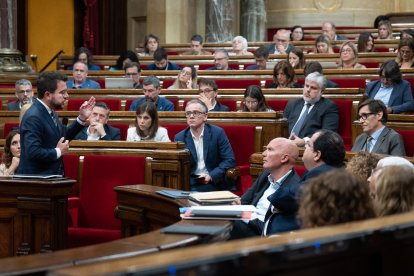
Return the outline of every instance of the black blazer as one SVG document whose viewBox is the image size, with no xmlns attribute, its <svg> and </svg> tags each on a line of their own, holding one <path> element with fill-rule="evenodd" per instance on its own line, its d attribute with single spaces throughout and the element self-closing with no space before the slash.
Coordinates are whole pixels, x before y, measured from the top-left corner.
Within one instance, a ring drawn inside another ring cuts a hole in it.
<svg viewBox="0 0 414 276">
<path fill-rule="evenodd" d="M 306 137 L 310 137 L 312 134 L 321 129 L 328 129 L 336 132 L 338 131 L 339 117 L 339 112 L 338 108 L 336 104 L 330 100 L 322 97 L 313 107 L 306 118 L 302 128 L 299 133 L 295 134 L 301 138 Z M 295 124 L 299 118 L 302 109 L 304 105 L 304 101 L 302 97 L 298 99 L 290 100 L 287 105 L 284 111 L 284 117 L 288 119 L 289 134 L 290 134 Z"/>
<path fill-rule="evenodd" d="M 120 137 L 120 130 L 117 128 L 107 125 L 104 126 L 104 127 L 106 134 L 105 136 L 99 139 L 100 140 L 117 141 L 121 140 Z M 87 134 L 87 128 L 89 127 L 84 127 L 75 137 L 74 139 L 77 140 L 87 140 L 88 135 Z"/>
</svg>

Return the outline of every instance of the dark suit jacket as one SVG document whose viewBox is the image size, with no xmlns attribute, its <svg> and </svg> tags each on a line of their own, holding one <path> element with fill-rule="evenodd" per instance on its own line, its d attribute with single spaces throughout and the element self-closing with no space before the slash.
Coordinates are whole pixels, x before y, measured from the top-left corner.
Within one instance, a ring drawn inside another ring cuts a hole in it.
<svg viewBox="0 0 414 276">
<path fill-rule="evenodd" d="M 306 137 L 310 137 L 312 134 L 321 129 L 328 129 L 336 132 L 338 131 L 339 117 L 339 112 L 338 108 L 336 104 L 330 100 L 322 97 L 314 106 L 307 116 L 304 123 L 302 128 L 299 133 L 295 133 L 301 138 Z M 303 97 L 298 99 L 290 100 L 287 105 L 284 111 L 284 117 L 287 118 L 289 127 L 289 133 L 291 133 L 293 127 L 299 118 L 302 109 L 304 104 Z"/>
<path fill-rule="evenodd" d="M 348 40 L 348 38 L 344 36 L 336 35 L 335 40 Z"/>
<path fill-rule="evenodd" d="M 282 232 L 295 230 L 299 228 L 299 224 L 296 217 L 298 209 L 298 193 L 300 190 L 310 179 L 335 168 L 329 165 L 324 164 L 314 168 L 306 173 L 301 180 L 291 184 L 292 185 L 283 185 L 274 193 L 267 198 L 271 203 L 279 212 L 273 213 L 268 212 L 265 219 L 269 221 L 267 231 L 267 235 L 269 235 Z"/>
<path fill-rule="evenodd" d="M 393 112 L 397 114 L 403 112 L 414 111 L 414 103 L 410 83 L 407 81 L 403 80 L 399 83 L 393 84 L 393 89 L 389 99 L 388 106 L 392 108 Z M 373 99 L 379 90 L 381 85 L 381 81 L 379 80 L 368 83 L 365 91 L 368 96 Z"/>
<path fill-rule="evenodd" d="M 20 109 L 20 104 L 18 103 L 21 103 L 17 100 L 16 100 L 12 102 L 9 102 L 7 105 L 7 110 L 12 111 L 19 111 Z"/>
<path fill-rule="evenodd" d="M 406 156 L 404 143 L 401 135 L 386 126 L 385 126 L 373 148 L 371 152 L 374 153 L 391 155 L 396 156 Z M 352 152 L 365 151 L 366 143 L 368 136 L 366 133 L 361 133 L 356 139 L 352 148 Z"/>
<path fill-rule="evenodd" d="M 58 142 L 63 135 L 62 128 L 62 124 L 58 120 L 58 126 L 55 126 L 53 119 L 44 106 L 39 101 L 41 100 L 33 100 L 33 104 L 27 111 L 23 117 L 20 127 L 21 137 L 21 155 L 19 167 L 19 173 L 30 174 L 64 174 L 63 165 L 63 158 L 57 159 L 57 154 L 55 148 Z M 84 127 L 75 120 L 67 129 L 66 138 L 70 140 Z"/>
<path fill-rule="evenodd" d="M 212 179 L 212 185 L 217 189 L 221 189 L 220 185 L 225 185 L 225 173 L 227 169 L 234 167 L 236 164 L 234 154 L 227 136 L 222 128 L 206 123 L 204 128 L 203 145 L 203 150 L 205 165 Z M 180 132 L 175 136 L 174 141 L 181 141 L 185 143 L 191 154 L 190 165 L 190 172 L 193 178 L 194 177 L 194 173 L 197 168 L 197 156 L 195 147 L 189 126 L 187 128 Z"/>
<path fill-rule="evenodd" d="M 117 141 L 121 140 L 120 137 L 120 130 L 117 128 L 107 125 L 104 126 L 104 127 L 106 134 L 105 136 L 99 139 L 100 140 L 108 140 Z M 88 134 L 87 136 L 87 131 L 88 127 L 85 126 L 75 137 L 74 139 L 77 140 L 87 140 Z"/>
<path fill-rule="evenodd" d="M 268 188 L 270 184 L 268 178 L 269 172 L 264 170 L 259 176 L 250 188 L 246 192 L 241 198 L 241 204 L 246 205 L 252 205 L 256 206 L 263 194 Z M 264 223 L 258 219 L 253 219 L 247 224 L 241 221 L 236 221 L 234 222 L 232 231 L 230 233 L 230 239 L 236 239 L 262 235 Z M 300 178 L 294 170 L 291 171 L 293 172 L 289 174 L 283 182 L 282 185 L 283 186 L 294 184 L 300 181 Z"/>
<path fill-rule="evenodd" d="M 216 101 L 216 103 L 215 107 L 211 110 L 208 111 L 222 112 L 229 111 L 229 107 L 220 103 L 221 102 Z"/>
<path fill-rule="evenodd" d="M 272 43 L 272 44 L 268 46 L 269 52 L 269 54 L 274 54 L 276 47 L 275 43 Z M 286 53 L 289 54 L 289 53 L 293 48 L 294 47 L 290 44 L 289 44 L 286 50 Z"/>
<path fill-rule="evenodd" d="M 181 70 L 181 68 L 177 65 L 174 63 L 172 63 L 168 61 L 167 66 L 165 68 L 161 69 L 160 69 L 157 67 L 156 67 L 155 63 L 151 64 L 147 66 L 147 70 Z"/>
</svg>

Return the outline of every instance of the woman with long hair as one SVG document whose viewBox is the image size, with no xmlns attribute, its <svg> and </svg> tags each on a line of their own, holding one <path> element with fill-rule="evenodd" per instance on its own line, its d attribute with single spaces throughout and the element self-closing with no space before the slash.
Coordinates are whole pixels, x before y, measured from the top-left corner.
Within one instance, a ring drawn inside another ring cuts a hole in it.
<svg viewBox="0 0 414 276">
<path fill-rule="evenodd" d="M 354 43 L 349 41 L 344 43 L 343 43 L 340 49 L 340 58 L 339 62 L 338 69 L 363 69 L 367 67 L 357 62 L 358 60 L 358 52 L 356 47 Z"/>
<path fill-rule="evenodd" d="M 272 83 L 267 87 L 270 88 L 300 88 L 301 86 L 296 82 L 295 77 L 295 72 L 291 64 L 286 60 L 281 60 L 274 66 L 273 73 L 273 77 L 274 83 Z"/>
<path fill-rule="evenodd" d="M 2 157 L 2 162 L 0 165 L 0 176 L 6 176 L 13 175 L 19 166 L 21 149 L 20 148 L 20 134 L 18 130 L 12 130 L 8 135 L 5 142 L 4 149 L 4 153 Z"/>
<path fill-rule="evenodd" d="M 372 34 L 368 32 L 364 32 L 359 35 L 359 36 L 357 44 L 357 49 L 359 53 L 364 52 L 375 52 L 374 43 L 374 38 Z"/>
<path fill-rule="evenodd" d="M 246 88 L 246 89 L 244 93 L 244 98 L 243 107 L 241 111 L 246 112 L 272 112 L 275 110 L 273 110 L 267 106 L 265 98 L 260 87 L 256 85 L 251 85 Z"/>
<path fill-rule="evenodd" d="M 149 141 L 170 142 L 167 130 L 159 125 L 158 114 L 155 104 L 152 102 L 144 102 L 143 104 L 139 105 L 136 111 L 135 127 L 128 128 L 127 141 Z"/>
<path fill-rule="evenodd" d="M 172 85 L 167 88 L 169 89 L 198 89 L 197 80 L 197 69 L 192 65 L 184 65 L 177 77 L 175 81 Z"/>
</svg>

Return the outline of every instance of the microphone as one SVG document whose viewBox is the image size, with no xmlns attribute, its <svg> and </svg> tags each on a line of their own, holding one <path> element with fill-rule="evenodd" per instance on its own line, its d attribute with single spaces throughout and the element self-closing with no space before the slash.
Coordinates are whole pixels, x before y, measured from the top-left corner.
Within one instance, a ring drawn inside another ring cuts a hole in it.
<svg viewBox="0 0 414 276">
<path fill-rule="evenodd" d="M 67 126 L 68 122 L 68 118 L 67 117 L 63 117 L 65 118 L 62 118 L 62 132 L 64 139 L 63 143 L 64 141 L 65 143 L 66 138 Z"/>
</svg>

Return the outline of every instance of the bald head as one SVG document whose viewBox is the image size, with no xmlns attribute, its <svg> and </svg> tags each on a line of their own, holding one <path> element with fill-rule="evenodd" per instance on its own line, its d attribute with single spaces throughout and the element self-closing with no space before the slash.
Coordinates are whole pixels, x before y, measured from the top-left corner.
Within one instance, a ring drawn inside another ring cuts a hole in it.
<svg viewBox="0 0 414 276">
<path fill-rule="evenodd" d="M 263 168 L 269 171 L 272 175 L 274 179 L 278 179 L 279 177 L 284 175 L 287 171 L 291 170 L 295 164 L 295 162 L 299 155 L 299 151 L 295 143 L 291 140 L 284 138 L 279 137 L 274 139 L 270 141 L 266 148 L 266 150 L 262 153 L 263 157 Z"/>
</svg>

